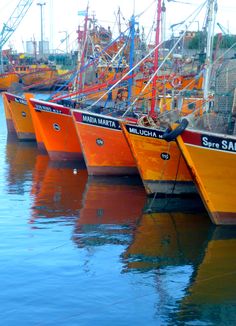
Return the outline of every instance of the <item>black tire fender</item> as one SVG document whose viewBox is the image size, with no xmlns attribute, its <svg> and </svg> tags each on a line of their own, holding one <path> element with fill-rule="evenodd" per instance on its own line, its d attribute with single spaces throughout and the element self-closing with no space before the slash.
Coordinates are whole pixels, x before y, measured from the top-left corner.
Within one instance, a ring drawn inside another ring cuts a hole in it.
<svg viewBox="0 0 236 326">
<path fill-rule="evenodd" d="M 176 139 L 186 128 L 187 127 L 189 122 L 188 121 L 185 117 L 175 129 L 167 128 L 163 135 L 163 139 L 169 142 Z"/>
</svg>

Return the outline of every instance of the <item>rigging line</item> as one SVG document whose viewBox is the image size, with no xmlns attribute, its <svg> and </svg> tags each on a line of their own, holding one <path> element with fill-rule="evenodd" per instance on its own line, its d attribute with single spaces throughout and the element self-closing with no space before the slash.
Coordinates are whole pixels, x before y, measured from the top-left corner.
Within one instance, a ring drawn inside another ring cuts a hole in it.
<svg viewBox="0 0 236 326">
<path fill-rule="evenodd" d="M 165 64 L 169 57 L 174 51 L 177 46 L 182 40 L 186 34 L 188 29 L 195 20 L 197 16 L 203 8 L 205 4 L 208 1 L 205 1 L 195 12 L 194 10 L 195 15 L 189 23 L 189 24 L 185 26 L 185 30 L 182 34 L 180 38 L 178 39 L 174 45 L 155 72 L 154 72 L 152 76 L 149 80 L 147 84 L 145 86 L 142 91 L 136 99 L 130 105 L 130 106 L 123 115 L 123 117 L 129 112 L 138 100 L 143 91 L 147 89 L 147 88 L 153 80 L 160 70 L 164 64 Z M 153 50 L 154 51 L 158 48 L 158 44 Z M 194 15 L 192 14 L 188 17 L 192 17 Z M 159 47 L 161 44 L 161 43 L 159 43 Z M 161 42 L 163 43 L 165 42 Z"/>
<path fill-rule="evenodd" d="M 212 64 L 213 65 L 214 65 L 220 60 L 223 58 L 224 58 L 224 57 L 232 48 L 236 46 L 236 42 L 234 43 L 229 47 L 231 48 L 229 48 L 215 60 Z"/>
<path fill-rule="evenodd" d="M 153 74 L 152 76 L 146 84 L 140 93 L 136 98 L 130 105 L 130 106 L 123 115 L 123 117 L 128 113 L 139 99 L 143 94 L 143 93 L 151 83 L 160 70 L 167 60 L 170 54 L 172 54 L 175 49 L 185 35 L 187 31 L 187 28 L 185 31 L 177 41 L 171 50 L 168 54 L 164 59 L 158 68 Z M 160 43 L 159 44 L 160 46 Z"/>
<path fill-rule="evenodd" d="M 147 35 L 146 40 L 147 42 L 149 40 L 151 43 L 151 37 L 152 35 L 151 34 L 154 29 L 154 27 L 156 23 L 156 14 L 157 14 L 155 10 L 155 12 L 153 22 L 149 30 Z"/>
<path fill-rule="evenodd" d="M 212 66 L 216 65 L 216 63 L 222 59 L 232 48 L 236 46 L 236 42 L 219 57 L 212 63 Z M 190 83 L 184 88 L 178 91 L 180 92 L 176 93 L 176 96 L 180 95 L 183 91 L 187 89 L 187 87 L 193 83 L 195 81 L 193 81 Z M 202 69 L 199 74 L 199 77 L 203 74 L 204 70 L 205 69 Z M 221 73 L 222 72 L 218 73 L 221 74 Z"/>
<path fill-rule="evenodd" d="M 76 71 L 74 79 L 75 78 L 79 79 L 78 78 L 79 73 L 83 71 L 89 66 L 95 63 L 99 58 L 100 57 L 105 53 L 106 49 L 107 49 L 111 46 L 122 36 L 130 29 L 128 28 L 123 32 L 115 39 L 110 43 L 91 60 L 91 59 L 87 61 L 85 65 L 81 67 Z M 68 94 L 68 97 L 70 97 L 74 95 L 73 92 L 72 94 Z M 57 92 L 56 93 L 55 91 L 54 96 L 56 96 Z M 57 100 L 57 97 L 55 97 L 54 100 Z"/>
<path fill-rule="evenodd" d="M 200 14 L 201 10 L 207 5 L 208 1 L 209 0 L 205 0 L 199 7 L 188 16 L 187 17 L 184 21 L 181 22 L 177 28 L 177 30 L 181 28 L 180 27 L 187 21 L 190 20 L 193 15 L 195 18 L 191 20 L 193 21 L 191 23 L 188 27 L 195 21 L 193 20 L 197 18 L 196 17 Z"/>
<path fill-rule="evenodd" d="M 190 86 L 197 81 L 195 80 L 197 79 L 193 78 L 194 79 L 185 86 L 185 87 L 180 90 L 176 90 L 178 91 L 174 94 L 177 96 L 180 96 L 184 91 L 188 90 L 189 86 Z M 203 74 L 204 73 L 204 69 L 203 69 L 197 74 L 199 75 L 195 76 L 196 77 L 200 79 L 200 78 Z"/>
<path fill-rule="evenodd" d="M 141 16 L 148 10 L 149 10 L 149 7 L 150 9 L 157 0 L 155 0 L 147 7 L 145 8 L 147 9 L 145 9 L 140 13 L 135 16 L 135 18 L 139 18 Z"/>
<path fill-rule="evenodd" d="M 129 70 L 126 74 L 122 76 L 120 80 L 118 81 L 105 93 L 95 102 L 89 107 L 87 109 L 88 111 L 95 105 L 104 97 L 113 89 L 122 81 L 132 72 L 143 62 L 159 47 L 165 42 L 161 42 L 163 43 L 160 43 L 156 46 L 141 60 L 135 65 L 134 65 L 132 69 Z"/>
<path fill-rule="evenodd" d="M 178 162 L 177 166 L 175 178 L 173 187 L 171 192 L 172 196 L 174 191 L 175 190 L 177 178 L 179 172 L 180 164 L 181 157 L 182 155 L 180 151 L 179 152 Z"/>
</svg>

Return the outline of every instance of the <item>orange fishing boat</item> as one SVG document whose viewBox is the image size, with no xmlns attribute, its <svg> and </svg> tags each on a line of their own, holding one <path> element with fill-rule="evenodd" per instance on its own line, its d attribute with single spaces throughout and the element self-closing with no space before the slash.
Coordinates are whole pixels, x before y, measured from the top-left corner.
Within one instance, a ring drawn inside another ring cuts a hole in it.
<svg viewBox="0 0 236 326">
<path fill-rule="evenodd" d="M 37 66 L 39 65 L 32 65 L 30 66 L 22 65 L 20 66 L 15 66 L 14 68 L 16 73 L 19 75 L 21 83 L 29 89 L 34 87 L 38 88 L 39 86 L 45 89 L 45 88 L 49 88 L 53 86 L 58 78 L 58 74 L 56 69 L 52 67 L 45 65 Z"/>
<path fill-rule="evenodd" d="M 20 78 L 18 74 L 14 72 L 8 72 L 0 74 L 0 91 L 5 91 L 11 87 L 13 85 L 11 84 L 18 83 L 20 79 Z"/>
<path fill-rule="evenodd" d="M 80 141 L 88 172 L 89 175 L 122 175 L 137 174 L 138 172 L 133 156 L 120 127 L 119 120 L 113 117 L 94 113 L 86 112 L 79 110 L 73 110 L 72 114 L 76 128 L 77 133 Z"/>
<path fill-rule="evenodd" d="M 11 117 L 17 134 L 18 139 L 23 140 L 35 140 L 35 132 L 31 116 L 29 107 L 27 103 L 26 99 L 20 96 L 5 92 L 4 94 L 9 105 L 9 109 L 11 113 Z"/>
<path fill-rule="evenodd" d="M 2 94 L 3 103 L 6 122 L 8 134 L 11 137 L 17 137 L 16 130 L 13 121 L 11 113 L 10 106 L 5 94 L 3 93 Z"/>
<path fill-rule="evenodd" d="M 235 167 L 236 161 L 235 108 L 236 100 L 230 105 L 225 102 L 222 106 L 222 99 L 225 95 L 217 94 L 217 88 L 214 89 L 216 101 L 210 104 L 210 92 L 211 86 L 210 82 L 212 70 L 209 64 L 212 60 L 213 28 L 212 24 L 215 19 L 215 12 L 216 0 L 208 1 L 208 30 L 206 60 L 207 64 L 206 66 L 204 88 L 204 105 L 201 107 L 204 112 L 201 116 L 182 119 L 179 124 L 175 125 L 166 132 L 163 138 L 169 141 L 176 138 L 180 149 L 190 169 L 193 179 L 213 223 L 218 225 L 223 224 L 236 224 L 236 204 L 235 197 L 236 171 Z M 220 84 L 220 89 L 227 89 L 227 94 L 230 94 L 235 87 L 229 86 L 229 80 L 224 77 Z M 216 76 L 216 86 L 219 81 Z M 234 82 L 236 77 L 231 75 Z"/>
<path fill-rule="evenodd" d="M 181 151 L 192 173 L 196 186 L 209 213 L 212 222 L 216 224 L 236 224 L 236 204 L 235 197 L 236 171 L 235 167 L 236 163 L 236 136 L 223 133 L 216 133 L 188 128 L 182 134 L 177 137 L 177 141 Z"/>
<path fill-rule="evenodd" d="M 43 138 L 40 124 L 39 124 L 37 116 L 33 107 L 29 100 L 34 97 L 33 96 L 31 93 L 25 93 L 24 95 L 28 105 L 30 112 L 34 128 L 38 149 L 41 153 L 47 153 L 47 151 L 43 141 Z"/>
<path fill-rule="evenodd" d="M 83 161 L 83 156 L 80 144 L 73 121 L 72 116 L 71 109 L 62 105 L 50 102 L 43 101 L 32 98 L 29 101 L 33 107 L 34 113 L 32 116 L 37 126 L 40 126 L 40 131 L 42 138 L 50 159 L 59 161 L 76 160 Z"/>
<path fill-rule="evenodd" d="M 78 110 L 73 110 L 73 116 L 77 131 L 81 144 L 89 175 L 112 175 L 133 174 L 137 173 L 137 169 L 135 160 L 119 125 L 119 119 L 115 118 L 109 114 L 107 116 L 89 112 L 85 112 Z M 166 82 L 166 76 L 159 77 L 156 73 L 152 87 L 148 82 L 140 93 L 140 86 L 143 86 L 144 80 L 140 79 L 134 82 L 132 77 L 128 82 L 128 100 L 130 103 L 132 95 L 147 99 L 151 92 L 152 99 L 156 99 L 157 95 L 157 89 L 162 80 L 164 89 Z M 191 192 L 190 188 L 192 184 L 191 177 L 187 169 L 181 167 L 185 164 L 182 158 L 183 163 L 180 163 L 179 180 L 187 192 Z M 133 61 L 134 45 L 131 37 L 130 48 L 130 62 L 129 67 L 132 72 L 133 66 Z M 156 50 L 155 53 L 154 71 L 157 71 L 158 58 Z M 155 101 L 152 100 L 151 106 L 152 112 L 156 113 Z M 158 16 L 160 19 L 161 7 L 161 1 L 158 1 Z M 173 172 L 171 188 L 170 194 L 175 183 L 175 176 Z M 134 31 L 134 22 L 131 18 L 131 35 Z M 126 111 L 127 107 L 124 100 L 123 112 L 120 115 Z M 159 44 L 158 37 L 158 31 L 156 37 L 156 44 Z M 149 110 L 149 104 L 145 108 L 147 113 Z M 183 86 L 179 84 L 174 86 L 180 88 Z M 189 82 L 190 83 L 194 80 L 194 76 Z M 169 179 L 163 181 L 168 183 Z M 177 193 L 182 192 L 178 189 Z M 176 146 L 176 152 L 179 152 Z M 114 89 L 111 86 L 110 90 Z"/>
<path fill-rule="evenodd" d="M 155 128 L 141 126 L 134 124 L 130 124 L 126 122 L 121 122 L 122 129 L 135 159 L 136 163 L 146 191 L 149 195 L 157 193 L 162 194 L 179 194 L 196 193 L 196 189 L 192 180 L 192 176 L 180 151 L 175 141 L 168 143 L 163 139 L 164 130 Z"/>
</svg>

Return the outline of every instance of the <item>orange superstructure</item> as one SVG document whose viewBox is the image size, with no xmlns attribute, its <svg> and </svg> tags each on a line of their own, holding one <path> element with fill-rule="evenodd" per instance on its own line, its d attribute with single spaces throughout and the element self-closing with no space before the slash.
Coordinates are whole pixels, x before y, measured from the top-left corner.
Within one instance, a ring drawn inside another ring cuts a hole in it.
<svg viewBox="0 0 236 326">
<path fill-rule="evenodd" d="M 4 93 L 9 105 L 9 109 L 11 113 L 12 120 L 17 134 L 18 139 L 23 140 L 35 140 L 35 132 L 31 116 L 29 107 L 25 98 L 6 92 Z"/>
<path fill-rule="evenodd" d="M 5 91 L 12 86 L 13 83 L 18 83 L 20 78 L 18 74 L 14 72 L 8 72 L 0 74 L 0 89 L 1 91 Z"/>
<path fill-rule="evenodd" d="M 193 183 L 191 174 L 175 141 L 168 143 L 163 139 L 164 130 L 130 124 L 126 122 L 122 122 L 121 124 L 123 131 L 134 157 L 146 190 L 148 194 L 160 193 L 167 194 L 175 194 L 194 193 L 197 192 Z"/>
<path fill-rule="evenodd" d="M 80 140 L 87 168 L 89 175 L 121 175 L 134 174 L 138 173 L 134 159 L 119 124 L 119 119 L 108 116 L 77 110 L 73 110 L 73 117 L 78 136 Z"/>
<path fill-rule="evenodd" d="M 83 156 L 80 144 L 73 121 L 72 116 L 71 109 L 67 107 L 50 102 L 43 101 L 32 98 L 29 100 L 33 107 L 37 123 L 40 127 L 40 131 L 44 144 L 49 155 L 50 159 L 55 160 L 61 161 L 74 160 L 83 160 Z"/>
</svg>

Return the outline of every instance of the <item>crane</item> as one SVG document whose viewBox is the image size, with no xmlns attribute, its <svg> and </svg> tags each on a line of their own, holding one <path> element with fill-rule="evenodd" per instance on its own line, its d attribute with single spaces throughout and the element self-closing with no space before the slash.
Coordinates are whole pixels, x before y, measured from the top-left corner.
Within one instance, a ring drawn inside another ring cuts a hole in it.
<svg viewBox="0 0 236 326">
<path fill-rule="evenodd" d="M 29 9 L 33 2 L 33 0 L 20 0 L 7 22 L 3 24 L 2 31 L 1 29 L 0 36 L 0 56 L 1 68 L 1 72 L 3 72 L 3 60 L 2 51 L 3 47 L 17 28 L 20 23 Z"/>
</svg>

